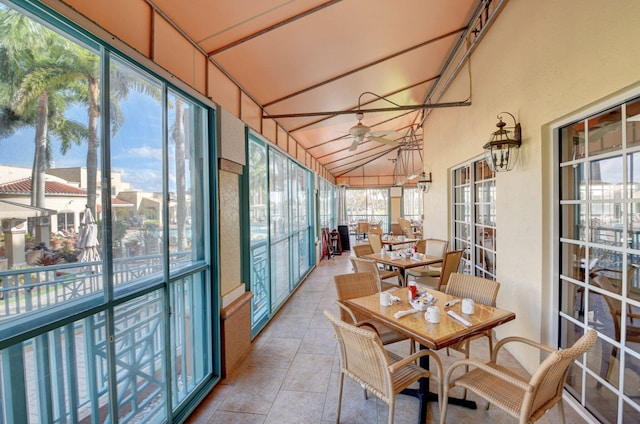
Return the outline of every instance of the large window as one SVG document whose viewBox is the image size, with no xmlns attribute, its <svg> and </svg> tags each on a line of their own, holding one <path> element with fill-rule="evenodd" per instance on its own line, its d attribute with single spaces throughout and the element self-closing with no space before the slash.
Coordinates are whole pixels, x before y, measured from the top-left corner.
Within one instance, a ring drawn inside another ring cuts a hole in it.
<svg viewBox="0 0 640 424">
<path fill-rule="evenodd" d="M 423 219 L 423 209 L 424 199 L 422 191 L 420 189 L 412 187 L 403 188 L 402 197 L 402 216 L 406 219 L 422 223 Z"/>
<path fill-rule="evenodd" d="M 251 290 L 254 294 L 252 301 L 252 334 L 256 335 L 284 303 L 311 268 L 314 260 L 312 247 L 313 241 L 313 218 L 311 204 L 313 189 L 310 172 L 276 149 L 268 146 L 261 140 L 251 135 L 248 139 L 247 158 L 248 164 L 246 182 L 248 186 L 247 195 L 249 214 L 250 242 L 247 248 L 248 267 L 244 268 L 243 278 L 251 282 Z"/>
<path fill-rule="evenodd" d="M 372 223 L 381 223 L 383 230 L 389 230 L 389 209 L 390 205 L 389 194 L 389 189 L 385 188 L 379 189 L 346 189 L 346 198 L 347 220 L 353 227 L 360 221 L 366 221 Z"/>
<path fill-rule="evenodd" d="M 0 275 L 0 423 L 27 422 L 172 422 L 185 413 L 186 403 L 204 394 L 206 385 L 213 383 L 216 315 L 212 314 L 212 293 L 217 293 L 206 254 L 209 230 L 208 112 L 203 106 L 169 86 L 166 82 L 108 49 L 99 42 L 60 23 L 52 15 L 34 7 L 25 12 L 0 5 L 0 57 L 8 60 L 0 60 L 0 152 L 0 217 L 2 221 Z"/>
<path fill-rule="evenodd" d="M 633 100 L 585 118 L 558 129 L 559 165 L 559 235 L 558 254 L 560 259 L 559 302 L 559 347 L 569 346 L 589 327 L 597 329 L 599 334 L 596 346 L 573 364 L 565 387 L 600 420 L 608 423 L 640 421 L 640 404 L 637 399 L 640 380 L 640 325 L 640 276 L 637 271 L 640 261 L 640 101 Z"/>
<path fill-rule="evenodd" d="M 453 193 L 454 249 L 463 250 L 462 267 L 465 273 L 495 280 L 496 270 L 496 231 L 495 208 L 496 195 L 495 184 L 495 175 L 485 160 L 479 160 L 453 170 Z"/>
</svg>

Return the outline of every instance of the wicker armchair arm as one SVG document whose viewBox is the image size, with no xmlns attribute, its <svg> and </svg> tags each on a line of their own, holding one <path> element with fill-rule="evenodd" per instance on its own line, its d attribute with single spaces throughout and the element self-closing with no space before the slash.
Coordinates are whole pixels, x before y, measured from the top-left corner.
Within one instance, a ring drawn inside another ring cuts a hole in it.
<svg viewBox="0 0 640 424">
<path fill-rule="evenodd" d="M 352 323 L 353 325 L 357 325 L 358 321 L 355 315 L 351 310 L 350 308 L 349 308 L 340 301 L 337 300 L 335 301 L 339 308 L 347 312 L 351 318 L 352 319 Z"/>
<path fill-rule="evenodd" d="M 420 349 L 420 350 L 407 357 L 406 357 L 399 361 L 392 364 L 388 367 L 391 373 L 392 373 L 405 366 L 410 363 L 415 362 L 415 360 L 419 358 L 427 355 L 434 359 L 436 364 L 437 372 L 437 376 L 439 380 L 443 372 L 442 364 L 440 359 L 437 354 L 432 351 L 428 349 Z"/>
<path fill-rule="evenodd" d="M 517 336 L 512 336 L 503 339 L 498 342 L 494 347 L 491 359 L 492 362 L 496 362 L 499 350 L 508 343 L 518 342 L 537 348 L 546 352 L 550 353 L 556 350 L 548 346 L 529 339 Z"/>
<path fill-rule="evenodd" d="M 454 362 L 448 369 L 445 378 L 445 384 L 449 384 L 453 371 L 462 366 L 471 366 L 476 367 L 491 375 L 500 379 L 507 383 L 520 388 L 528 392 L 532 392 L 534 388 L 528 382 L 515 378 L 512 376 L 494 368 L 484 363 L 474 359 L 463 359 Z"/>
</svg>

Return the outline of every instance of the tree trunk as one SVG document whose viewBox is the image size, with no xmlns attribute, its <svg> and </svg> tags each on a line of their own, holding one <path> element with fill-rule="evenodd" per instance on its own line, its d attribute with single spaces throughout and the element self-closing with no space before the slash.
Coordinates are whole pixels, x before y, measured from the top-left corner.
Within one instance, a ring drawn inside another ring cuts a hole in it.
<svg viewBox="0 0 640 424">
<path fill-rule="evenodd" d="M 186 194 L 185 157 L 185 140 L 184 117 L 184 109 L 182 100 L 176 97 L 176 121 L 174 126 L 173 135 L 175 143 L 176 179 L 176 183 L 177 197 L 176 201 L 177 237 L 177 251 L 184 251 L 186 246 L 186 233 L 185 229 L 187 213 Z"/>
<path fill-rule="evenodd" d="M 48 124 L 48 94 L 44 91 L 39 97 L 38 104 L 36 129 L 35 134 L 35 143 L 34 162 L 32 171 L 31 194 L 31 205 L 42 208 L 45 208 L 45 181 L 46 159 Z"/>
<path fill-rule="evenodd" d="M 88 82 L 89 105 L 88 106 L 88 145 L 86 165 L 87 169 L 87 205 L 97 219 L 99 218 L 96 210 L 97 186 L 98 150 L 100 145 L 98 132 L 99 114 L 99 88 L 98 81 L 93 77 L 89 77 Z"/>
</svg>

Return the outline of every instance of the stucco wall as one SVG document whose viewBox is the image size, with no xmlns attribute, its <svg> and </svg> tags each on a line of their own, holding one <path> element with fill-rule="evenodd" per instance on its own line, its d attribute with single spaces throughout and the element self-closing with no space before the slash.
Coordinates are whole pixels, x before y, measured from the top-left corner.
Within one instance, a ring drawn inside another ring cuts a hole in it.
<svg viewBox="0 0 640 424">
<path fill-rule="evenodd" d="M 606 104 L 608 98 L 621 90 L 631 93 L 638 84 L 640 57 L 640 28 L 632 17 L 640 17 L 640 2 L 631 0 L 604 3 L 596 0 L 543 0 L 539 1 L 511 0 L 441 101 L 460 101 L 471 97 L 472 106 L 468 107 L 434 110 L 425 123 L 425 159 L 433 171 L 434 181 L 425 201 L 426 236 L 443 238 L 450 232 L 450 171 L 455 165 L 481 156 L 483 145 L 495 129 L 496 115 L 504 110 L 514 114 L 522 124 L 523 142 L 518 163 L 512 172 L 497 174 L 497 280 L 502 283 L 497 305 L 517 312 L 517 320 L 498 329 L 498 337 L 517 334 L 553 344 L 555 327 L 552 308 L 555 286 L 553 277 L 554 235 L 552 227 L 554 210 L 552 142 L 549 129 L 556 122 L 581 113 L 595 104 Z M 516 349 L 516 355 L 530 371 L 539 363 L 538 356 Z"/>
</svg>

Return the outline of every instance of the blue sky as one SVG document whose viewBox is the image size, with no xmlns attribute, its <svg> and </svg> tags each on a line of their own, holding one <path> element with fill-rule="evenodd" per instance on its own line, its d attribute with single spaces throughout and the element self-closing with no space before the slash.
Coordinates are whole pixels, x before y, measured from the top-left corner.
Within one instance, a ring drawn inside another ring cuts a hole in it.
<svg viewBox="0 0 640 424">
<path fill-rule="evenodd" d="M 147 191 L 162 191 L 162 151 L 161 110 L 158 102 L 136 93 L 132 93 L 127 100 L 120 103 L 125 119 L 119 131 L 112 140 L 111 151 L 112 169 L 122 173 L 122 180 L 131 184 L 132 189 Z M 0 139 L 0 164 L 32 168 L 33 163 L 34 145 L 34 128 L 23 128 L 7 139 Z M 74 145 L 64 156 L 60 151 L 60 141 L 54 138 L 52 144 L 53 168 L 85 166 L 87 149 L 86 140 L 79 146 Z M 86 110 L 79 108 L 75 108 L 69 111 L 69 116 L 81 122 L 86 122 Z"/>
</svg>

